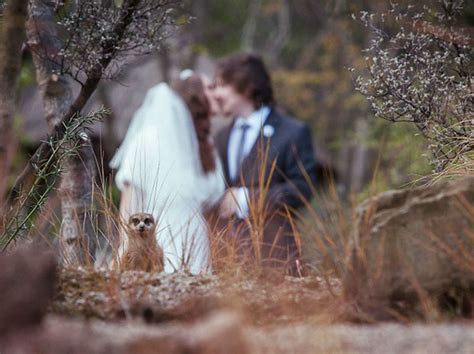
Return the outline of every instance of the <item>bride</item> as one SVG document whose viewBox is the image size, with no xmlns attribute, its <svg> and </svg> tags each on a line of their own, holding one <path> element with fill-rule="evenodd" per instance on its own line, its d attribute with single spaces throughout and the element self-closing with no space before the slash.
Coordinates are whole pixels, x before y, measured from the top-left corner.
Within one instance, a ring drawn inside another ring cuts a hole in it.
<svg viewBox="0 0 474 354">
<path fill-rule="evenodd" d="M 149 90 L 142 105 L 135 114 L 125 138 L 110 164 L 112 168 L 118 169 L 115 179 L 117 185 L 121 192 L 120 214 L 126 221 L 130 215 L 137 212 L 148 212 L 155 216 L 157 227 L 156 238 L 164 252 L 165 272 L 172 272 L 185 269 L 196 274 L 210 271 L 210 248 L 207 224 L 203 216 L 203 208 L 213 206 L 221 197 L 225 188 L 221 165 L 210 137 L 210 117 L 216 107 L 204 78 L 195 74 L 190 70 L 185 70 L 180 74 L 180 78 L 170 86 L 162 82 Z M 127 246 L 126 238 L 118 251 L 122 253 Z"/>
</svg>

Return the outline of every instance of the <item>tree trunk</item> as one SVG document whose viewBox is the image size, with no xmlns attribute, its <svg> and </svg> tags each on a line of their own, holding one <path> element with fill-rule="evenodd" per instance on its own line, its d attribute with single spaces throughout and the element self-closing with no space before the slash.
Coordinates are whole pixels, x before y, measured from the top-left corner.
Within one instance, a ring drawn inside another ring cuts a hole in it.
<svg viewBox="0 0 474 354">
<path fill-rule="evenodd" d="M 290 36 L 291 24 L 291 20 L 290 5 L 288 0 L 282 0 L 279 8 L 278 15 L 278 24 L 275 29 L 275 33 L 272 34 L 268 39 L 264 49 L 265 56 L 269 65 L 272 66 L 276 64 L 281 51 L 288 41 Z"/>
<path fill-rule="evenodd" d="M 3 208 L 8 185 L 7 182 L 12 160 L 14 142 L 12 140 L 12 126 L 15 109 L 15 105 L 17 81 L 21 67 L 21 49 L 24 39 L 25 24 L 27 13 L 28 0 L 9 0 L 7 4 L 6 11 L 3 18 L 3 25 L 0 35 L 0 182 L 0 216 L 4 215 Z"/>
<path fill-rule="evenodd" d="M 57 56 L 62 46 L 54 21 L 54 2 L 50 0 L 32 0 L 30 8 L 30 16 L 27 23 L 27 27 L 28 45 L 32 51 L 38 87 L 42 97 L 45 115 L 50 133 L 54 129 L 55 125 L 59 123 L 64 115 L 68 112 L 73 100 L 71 86 L 65 77 L 58 74 L 61 68 L 56 64 Z"/>
<path fill-rule="evenodd" d="M 163 81 L 168 82 L 170 82 L 171 70 L 170 54 L 170 50 L 166 44 L 162 47 L 162 48 L 160 52 L 158 54 L 158 62 Z"/>
<path fill-rule="evenodd" d="M 358 143 L 353 151 L 353 155 L 351 169 L 351 179 L 350 181 L 351 191 L 356 193 L 361 191 L 363 185 L 365 181 L 365 174 L 367 170 L 368 162 L 368 157 L 369 151 L 366 145 L 369 133 L 369 129 L 368 122 L 362 118 L 357 121 L 355 126 L 356 132 L 356 136 Z"/>
<path fill-rule="evenodd" d="M 102 58 L 98 64 L 91 70 L 92 75 L 88 77 L 74 101 L 65 115 L 62 116 L 59 122 L 55 126 L 49 137 L 58 140 L 64 137 L 66 126 L 75 120 L 76 113 L 80 112 L 96 89 L 104 73 L 114 56 L 115 47 L 121 42 L 128 27 L 133 21 L 135 12 L 140 4 L 140 0 L 129 0 L 123 3 L 122 8 L 121 20 L 116 23 L 112 31 L 116 36 L 115 42 L 107 46 L 102 53 Z M 43 141 L 28 162 L 24 169 L 18 176 L 12 189 L 12 193 L 19 193 L 27 185 L 28 177 L 33 174 L 37 166 L 41 166 L 47 159 L 51 157 L 52 150 L 50 145 Z M 53 80 L 58 79 L 57 75 L 51 75 Z M 40 37 L 33 32 L 33 38 Z M 42 1 L 35 0 L 40 6 Z M 37 15 L 39 18 L 42 14 L 37 11 Z M 34 44 L 34 39 L 31 44 Z"/>
<path fill-rule="evenodd" d="M 102 135 L 102 142 L 101 144 L 103 149 L 105 161 L 109 161 L 111 159 L 120 143 L 120 139 L 117 135 L 116 126 L 116 117 L 111 110 L 111 113 L 105 117 L 104 123 L 105 129 L 104 133 Z M 98 86 L 97 90 L 97 94 L 98 98 L 104 107 L 112 107 L 112 103 L 109 97 L 108 93 L 110 90 L 109 86 L 102 82 L 102 84 Z M 107 166 L 96 166 L 103 169 L 102 174 L 104 171 L 107 176 L 109 171 Z M 102 155 L 101 160 L 102 162 Z"/>
<path fill-rule="evenodd" d="M 93 194 L 95 178 L 95 166 L 92 148 L 89 137 L 84 133 L 80 148 L 68 159 L 63 163 L 62 170 L 63 170 L 60 187 L 62 218 L 62 222 L 60 232 L 60 243 L 61 259 L 63 263 L 68 264 L 82 265 L 86 264 L 91 265 L 94 258 L 96 241 L 93 224 L 92 209 L 93 211 Z"/>
<path fill-rule="evenodd" d="M 69 264 L 83 264 L 91 260 L 94 253 L 94 241 L 93 228 L 91 222 L 92 190 L 95 172 L 93 151 L 89 139 L 84 134 L 84 140 L 80 142 L 80 147 L 62 166 L 63 173 L 60 186 L 60 194 L 63 220 L 60 232 L 61 257 L 63 262 Z M 42 96 L 46 119 L 51 133 L 69 112 L 73 103 L 73 98 L 70 82 L 63 76 L 59 75 L 59 67 L 56 63 L 57 55 L 62 47 L 56 27 L 54 17 L 54 2 L 50 0 L 33 0 L 30 9 L 30 16 L 27 27 L 28 43 L 32 50 L 39 90 Z M 71 148 L 78 142 L 71 142 Z"/>
<path fill-rule="evenodd" d="M 262 0 L 252 0 L 249 5 L 248 17 L 243 27 L 243 31 L 241 41 L 241 50 L 250 52 L 253 51 L 255 35 L 256 35 L 257 21 L 258 15 L 260 11 L 262 4 Z"/>
</svg>

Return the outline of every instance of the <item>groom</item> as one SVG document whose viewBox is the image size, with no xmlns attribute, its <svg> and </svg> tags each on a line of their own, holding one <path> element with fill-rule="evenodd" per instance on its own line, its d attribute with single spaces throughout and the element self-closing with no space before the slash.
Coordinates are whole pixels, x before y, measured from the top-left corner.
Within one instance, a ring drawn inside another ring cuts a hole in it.
<svg viewBox="0 0 474 354">
<path fill-rule="evenodd" d="M 233 121 L 216 135 L 216 145 L 223 163 L 225 177 L 228 187 L 219 208 L 220 219 L 234 220 L 233 231 L 229 237 L 238 243 L 239 254 L 262 260 L 262 266 L 283 270 L 292 275 L 300 274 L 299 264 L 300 255 L 294 233 L 294 213 L 312 198 L 310 184 L 315 182 L 315 161 L 309 127 L 303 122 L 280 114 L 275 108 L 271 79 L 260 57 L 250 54 L 242 53 L 228 56 L 218 62 L 216 71 L 214 97 L 219 103 L 222 113 Z"/>
</svg>

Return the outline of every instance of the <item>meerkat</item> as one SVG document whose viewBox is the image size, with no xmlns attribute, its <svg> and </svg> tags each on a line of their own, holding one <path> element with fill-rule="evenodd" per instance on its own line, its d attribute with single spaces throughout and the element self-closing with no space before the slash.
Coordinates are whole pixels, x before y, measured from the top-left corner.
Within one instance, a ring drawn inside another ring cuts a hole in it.
<svg viewBox="0 0 474 354">
<path fill-rule="evenodd" d="M 121 271 L 128 270 L 139 270 L 149 272 L 159 272 L 163 271 L 164 267 L 163 250 L 158 246 L 155 235 L 156 225 L 153 215 L 146 213 L 137 213 L 130 216 L 127 227 L 128 231 L 128 243 L 119 263 Z"/>
</svg>

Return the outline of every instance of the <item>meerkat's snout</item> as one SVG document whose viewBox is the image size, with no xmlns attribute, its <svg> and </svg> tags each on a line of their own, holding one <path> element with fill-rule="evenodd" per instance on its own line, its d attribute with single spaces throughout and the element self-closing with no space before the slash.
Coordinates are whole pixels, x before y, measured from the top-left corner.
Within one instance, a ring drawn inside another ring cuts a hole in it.
<svg viewBox="0 0 474 354">
<path fill-rule="evenodd" d="M 147 232 L 153 229 L 154 231 L 155 224 L 153 216 L 151 214 L 143 213 L 138 213 L 131 216 L 129 222 L 129 226 L 133 230 L 134 230 L 138 231 L 141 236 L 146 236 L 152 232 Z"/>
</svg>

